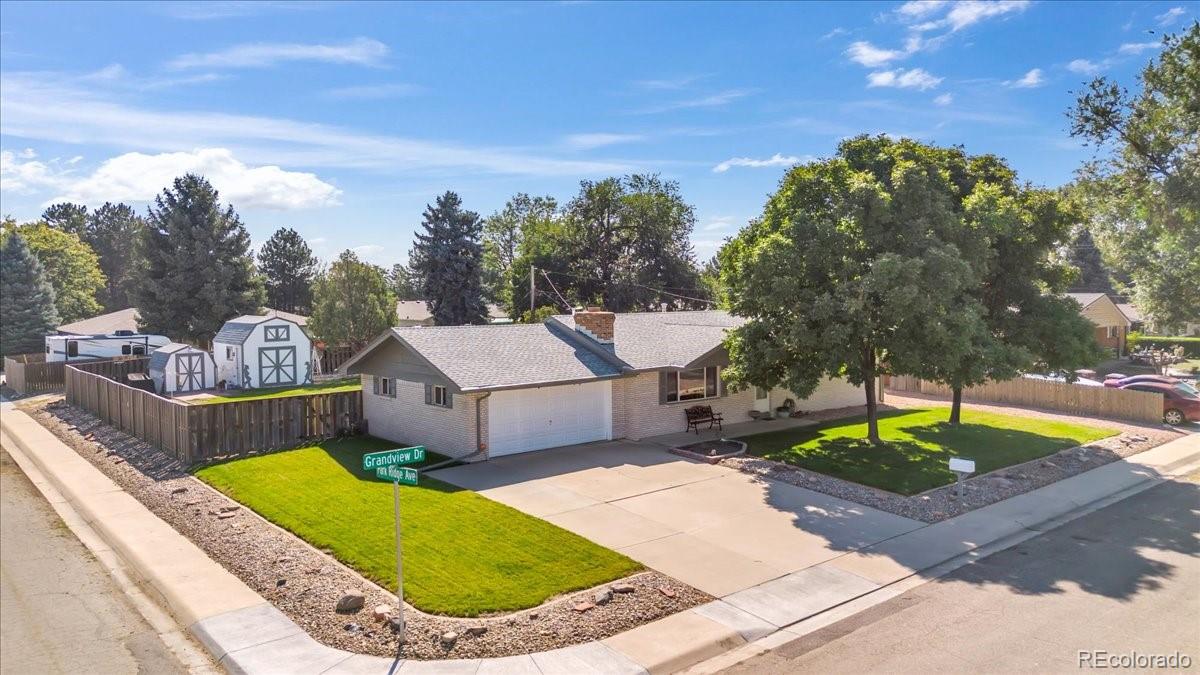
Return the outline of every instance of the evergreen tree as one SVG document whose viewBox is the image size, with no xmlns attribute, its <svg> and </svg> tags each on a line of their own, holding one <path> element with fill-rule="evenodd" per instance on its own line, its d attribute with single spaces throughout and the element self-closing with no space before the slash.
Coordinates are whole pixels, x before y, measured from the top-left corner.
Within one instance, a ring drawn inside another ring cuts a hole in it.
<svg viewBox="0 0 1200 675">
<path fill-rule="evenodd" d="M 96 297 L 104 290 L 106 281 L 97 256 L 90 246 L 73 233 L 51 227 L 42 221 L 20 225 L 15 228 L 42 265 L 47 281 L 53 286 L 58 316 L 62 322 L 67 323 L 97 315 L 102 308 Z"/>
<path fill-rule="evenodd" d="M 316 275 L 318 262 L 311 249 L 298 232 L 289 228 L 280 228 L 266 241 L 258 253 L 258 269 L 264 278 L 268 306 L 274 309 L 303 314 L 310 314 L 312 302 L 312 284 Z"/>
<path fill-rule="evenodd" d="M 257 279 L 249 250 L 250 238 L 232 206 L 222 208 L 217 191 L 201 176 L 189 174 L 177 179 L 156 198 L 139 237 L 139 251 L 143 260 L 141 273 L 133 294 L 143 330 L 187 341 L 207 343 L 225 321 L 239 315 L 258 311 L 264 298 L 261 282 Z"/>
<path fill-rule="evenodd" d="M 106 284 L 99 298 L 107 311 L 114 311 L 132 306 L 131 291 L 136 279 L 137 260 L 135 243 L 145 223 L 129 205 L 106 203 L 91 214 L 83 238 L 98 255 L 100 266 L 106 277 Z"/>
<path fill-rule="evenodd" d="M 59 322 L 53 289 L 46 278 L 41 264 L 18 232 L 6 236 L 0 251 L 0 347 L 0 354 L 7 355 L 41 352 L 44 346 L 44 336 L 54 332 Z"/>
<path fill-rule="evenodd" d="M 87 206 L 65 202 L 54 204 L 46 208 L 42 215 L 41 220 L 53 228 L 73 234 L 84 240 L 89 218 Z"/>
<path fill-rule="evenodd" d="M 1080 227 L 1070 246 L 1067 257 L 1069 262 L 1079 270 L 1079 276 L 1069 289 L 1070 292 L 1098 292 L 1112 295 L 1116 294 L 1112 281 L 1110 270 L 1104 262 L 1100 251 L 1087 227 Z"/>
<path fill-rule="evenodd" d="M 481 242 L 482 222 L 477 213 L 463 210 L 459 196 L 451 191 L 436 199 L 436 206 L 427 206 L 423 218 L 423 232 L 417 232 L 409 261 L 425 292 L 425 298 L 436 325 L 486 324 L 488 314 L 482 286 L 482 246 Z"/>
<path fill-rule="evenodd" d="M 405 301 L 420 300 L 423 296 L 419 281 L 410 267 L 404 264 L 396 263 L 388 274 L 388 281 L 397 300 Z"/>
<path fill-rule="evenodd" d="M 360 261 L 352 251 L 346 250 L 314 284 L 313 311 L 308 326 L 313 335 L 332 345 L 348 345 L 358 349 L 396 324 L 396 301 L 383 270 L 376 266 Z"/>
</svg>

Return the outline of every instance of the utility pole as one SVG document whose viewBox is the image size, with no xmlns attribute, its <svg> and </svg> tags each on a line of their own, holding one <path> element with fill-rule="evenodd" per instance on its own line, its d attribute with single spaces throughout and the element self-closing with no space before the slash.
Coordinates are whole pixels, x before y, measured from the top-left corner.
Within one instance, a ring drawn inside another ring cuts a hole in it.
<svg viewBox="0 0 1200 675">
<path fill-rule="evenodd" d="M 535 267 L 532 263 L 530 266 L 530 316 L 532 320 L 535 309 L 536 286 Z"/>
</svg>

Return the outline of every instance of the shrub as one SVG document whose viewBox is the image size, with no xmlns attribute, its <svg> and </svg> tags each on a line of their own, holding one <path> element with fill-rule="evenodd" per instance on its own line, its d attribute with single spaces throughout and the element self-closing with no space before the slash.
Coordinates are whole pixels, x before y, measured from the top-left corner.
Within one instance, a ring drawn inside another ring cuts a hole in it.
<svg viewBox="0 0 1200 675">
<path fill-rule="evenodd" d="M 1182 346 L 1186 356 L 1193 358 L 1200 357 L 1200 337 L 1186 337 L 1152 336 L 1136 333 L 1130 333 L 1127 340 L 1131 349 L 1146 348 L 1152 348 L 1172 350 L 1177 346 Z"/>
</svg>

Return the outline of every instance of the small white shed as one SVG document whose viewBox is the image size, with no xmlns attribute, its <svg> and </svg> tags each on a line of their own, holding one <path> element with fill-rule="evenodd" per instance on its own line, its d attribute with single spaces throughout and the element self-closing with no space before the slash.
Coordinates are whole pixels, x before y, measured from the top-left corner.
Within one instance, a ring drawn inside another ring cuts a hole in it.
<svg viewBox="0 0 1200 675">
<path fill-rule="evenodd" d="M 244 315 L 226 322 L 213 340 L 213 356 L 217 369 L 217 379 L 227 386 L 245 388 L 260 388 L 302 385 L 312 383 L 312 346 L 310 338 L 298 322 L 282 316 L 270 316 Z"/>
<path fill-rule="evenodd" d="M 214 360 L 209 353 L 189 345 L 178 343 L 169 343 L 151 353 L 149 365 L 150 376 L 158 393 L 165 394 L 186 393 L 215 388 L 217 379 Z"/>
</svg>

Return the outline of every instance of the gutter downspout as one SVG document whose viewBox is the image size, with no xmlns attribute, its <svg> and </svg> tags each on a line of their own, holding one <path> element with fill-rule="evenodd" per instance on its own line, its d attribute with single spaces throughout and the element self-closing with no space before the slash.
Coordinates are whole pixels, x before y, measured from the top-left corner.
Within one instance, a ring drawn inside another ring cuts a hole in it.
<svg viewBox="0 0 1200 675">
<path fill-rule="evenodd" d="M 477 448 L 476 452 L 466 457 L 460 459 L 460 461 L 467 461 L 487 454 L 488 450 L 487 444 L 482 438 L 482 434 L 481 409 L 483 404 L 490 396 L 492 392 L 488 391 L 483 393 L 476 401 L 475 420 L 476 444 Z"/>
</svg>

